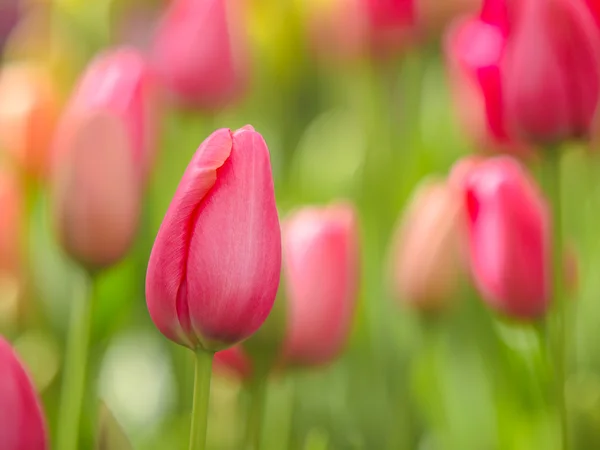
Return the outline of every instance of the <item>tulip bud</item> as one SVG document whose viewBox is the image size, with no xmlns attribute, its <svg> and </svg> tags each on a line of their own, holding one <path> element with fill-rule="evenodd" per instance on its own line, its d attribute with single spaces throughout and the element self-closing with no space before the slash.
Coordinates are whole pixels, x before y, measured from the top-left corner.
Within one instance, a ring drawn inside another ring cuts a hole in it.
<svg viewBox="0 0 600 450">
<path fill-rule="evenodd" d="M 56 155 L 53 179 L 52 197 L 53 201 L 53 218 L 60 242 L 70 256 L 90 269 L 98 269 L 112 265 L 122 258 L 133 242 L 140 212 L 141 187 L 124 121 L 115 116 L 99 110 L 67 116 L 59 128 L 56 138 Z"/>
<path fill-rule="evenodd" d="M 288 306 L 288 325 L 284 343 L 282 360 L 287 364 L 298 365 L 315 365 L 328 363 L 342 351 L 350 332 L 358 291 L 359 264 L 358 255 L 358 235 L 356 213 L 350 204 L 337 204 L 324 208 L 304 208 L 290 215 L 283 224 L 283 262 L 286 298 Z"/>
<path fill-rule="evenodd" d="M 200 347 L 211 352 L 224 349 L 249 337 L 262 325 L 272 308 L 278 288 L 281 265 L 281 239 L 268 149 L 261 135 L 249 125 L 233 133 L 227 129 L 218 129 L 200 145 L 185 172 L 157 235 L 149 261 L 146 282 L 146 294 L 149 313 L 158 329 L 169 339 L 193 349 Z"/>
<path fill-rule="evenodd" d="M 444 308 L 458 297 L 462 277 L 467 271 L 464 245 L 466 245 L 464 209 L 460 191 L 444 181 L 435 180 L 424 184 L 416 191 L 403 218 L 392 247 L 392 274 L 393 288 L 397 297 L 420 310 L 434 312 Z"/>
<path fill-rule="evenodd" d="M 173 0 L 170 5 L 158 29 L 153 51 L 157 72 L 164 87 L 182 103 L 188 106 L 209 110 L 225 106 L 241 94 L 247 83 L 248 71 L 244 46 L 245 40 L 239 2 L 234 2 L 230 5 L 228 0 Z"/>
<path fill-rule="evenodd" d="M 3 450 L 46 450 L 48 446 L 45 421 L 40 403 L 30 378 L 16 354 L 9 344 L 0 336 L 0 440 Z"/>
<path fill-rule="evenodd" d="M 59 103 L 57 95 L 49 75 L 43 69 L 32 64 L 20 62 L 8 64 L 0 70 L 0 148 L 8 152 L 18 164 L 34 176 L 42 177 L 48 174 L 50 142 L 55 129 L 59 108 Z"/>
<path fill-rule="evenodd" d="M 0 174 L 0 272 L 13 273 L 18 270 L 20 257 L 19 253 L 21 214 L 22 200 L 17 181 L 9 172 L 2 171 Z"/>
<path fill-rule="evenodd" d="M 503 68 L 506 104 L 506 116 L 516 133 L 523 138 L 536 143 L 549 144 L 572 138 L 585 138 L 589 136 L 598 103 L 600 88 L 600 36 L 593 17 L 584 2 L 580 0 L 523 0 L 514 4 L 514 22 L 508 39 Z"/>
<path fill-rule="evenodd" d="M 472 271 L 477 285 L 484 299 L 492 308 L 515 318 L 532 319 L 543 315 L 548 307 L 550 292 L 550 222 L 548 209 L 545 201 L 534 182 L 516 160 L 508 157 L 496 157 L 477 164 L 467 175 L 464 185 L 464 199 L 466 208 Z"/>
<path fill-rule="evenodd" d="M 125 47 L 101 53 L 91 62 L 80 79 L 77 87 L 72 96 L 67 114 L 74 115 L 88 114 L 96 111 L 115 116 L 125 124 L 134 164 L 139 168 L 140 176 L 145 178 L 150 171 L 158 142 L 158 123 L 155 87 L 153 77 L 143 56 L 134 49 Z"/>
<path fill-rule="evenodd" d="M 252 365 L 250 360 L 245 354 L 240 346 L 236 346 L 215 353 L 215 356 L 213 362 L 213 367 L 216 372 L 235 377 L 241 380 L 249 379 L 252 375 Z"/>
</svg>

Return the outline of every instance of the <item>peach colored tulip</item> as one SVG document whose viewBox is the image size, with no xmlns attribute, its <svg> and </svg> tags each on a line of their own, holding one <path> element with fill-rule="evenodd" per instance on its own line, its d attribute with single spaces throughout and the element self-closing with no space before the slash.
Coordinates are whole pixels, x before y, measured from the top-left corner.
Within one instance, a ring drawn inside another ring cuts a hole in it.
<svg viewBox="0 0 600 450">
<path fill-rule="evenodd" d="M 2 450 L 47 450 L 48 444 L 45 421 L 40 403 L 31 380 L 15 352 L 4 338 L 0 337 L 0 441 Z"/>
<path fill-rule="evenodd" d="M 315 365 L 328 363 L 342 351 L 350 333 L 358 291 L 359 266 L 357 218 L 354 209 L 350 204 L 336 204 L 323 208 L 309 207 L 301 209 L 287 217 L 283 225 L 283 264 L 285 279 L 284 285 L 288 307 L 288 319 L 282 359 L 286 365 Z"/>
<path fill-rule="evenodd" d="M 403 216 L 392 247 L 392 282 L 394 293 L 399 299 L 420 310 L 434 312 L 445 308 L 457 299 L 464 274 L 469 272 L 465 250 L 466 242 L 466 230 L 463 204 L 460 191 L 442 180 L 433 180 L 425 183 L 418 188 Z"/>
<path fill-rule="evenodd" d="M 193 349 L 200 347 L 212 351 L 222 350 L 249 337 L 262 325 L 272 308 L 278 286 L 281 267 L 281 237 L 275 201 L 269 154 L 265 141 L 250 125 L 233 133 L 227 129 L 218 129 L 200 145 L 185 172 L 157 235 L 149 262 L 146 281 L 146 298 L 150 315 L 158 329 L 169 339 Z"/>
<path fill-rule="evenodd" d="M 248 75 L 246 41 L 240 2 L 227 0 L 172 0 L 158 28 L 153 50 L 154 59 L 159 78 L 165 89 L 183 104 L 192 107 L 210 110 L 226 106 L 242 94 L 246 86 Z"/>
<path fill-rule="evenodd" d="M 60 125 L 55 142 L 56 149 L 52 191 L 52 206 L 53 218 L 59 240 L 66 251 L 72 258 L 91 269 L 99 269 L 112 265 L 123 257 L 133 242 L 139 218 L 141 204 L 141 184 L 124 121 L 112 114 L 102 111 L 90 111 L 86 113 L 68 115 Z"/>
<path fill-rule="evenodd" d="M 550 294 L 550 219 L 546 202 L 532 179 L 515 159 L 508 157 L 495 157 L 477 164 L 467 175 L 464 185 L 464 197 L 467 216 L 472 272 L 484 299 L 493 308 L 513 317 L 527 319 L 539 317 L 547 310 Z"/>
<path fill-rule="evenodd" d="M 145 178 L 151 169 L 159 138 L 158 107 L 155 80 L 143 55 L 133 48 L 121 47 L 101 53 L 92 60 L 81 77 L 76 88 L 71 97 L 68 114 L 75 115 L 103 112 L 119 118 L 126 126 L 129 141 L 135 165 L 139 167 L 141 176 Z"/>
<path fill-rule="evenodd" d="M 9 153 L 15 161 L 34 176 L 43 177 L 48 174 L 50 144 L 56 125 L 59 113 L 59 100 L 54 86 L 48 73 L 41 67 L 29 62 L 17 62 L 8 64 L 0 70 L 0 149 Z"/>
<path fill-rule="evenodd" d="M 20 251 L 19 245 L 20 241 L 20 233 L 22 206 L 22 197 L 17 180 L 10 172 L 3 170 L 0 173 L 0 272 L 13 273 L 19 269 Z"/>
</svg>

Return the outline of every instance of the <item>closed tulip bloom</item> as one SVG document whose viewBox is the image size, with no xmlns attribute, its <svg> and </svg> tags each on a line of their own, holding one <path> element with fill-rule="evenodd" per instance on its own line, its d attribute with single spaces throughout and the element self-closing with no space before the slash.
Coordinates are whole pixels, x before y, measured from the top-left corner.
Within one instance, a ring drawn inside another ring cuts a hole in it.
<svg viewBox="0 0 600 450">
<path fill-rule="evenodd" d="M 401 300 L 419 310 L 426 312 L 436 312 L 450 305 L 457 297 L 463 276 L 468 270 L 465 251 L 466 239 L 465 219 L 461 191 L 442 180 L 428 181 L 416 191 L 400 223 L 391 251 L 392 264 L 391 271 L 394 294 Z"/>
<path fill-rule="evenodd" d="M 583 0 L 523 0 L 512 4 L 514 20 L 512 24 L 504 61 L 503 82 L 505 86 L 506 112 L 507 119 L 518 135 L 534 143 L 551 144 L 566 139 L 587 138 L 591 132 L 600 94 L 600 33 L 592 13 Z"/>
<path fill-rule="evenodd" d="M 281 237 L 275 201 L 269 154 L 265 141 L 250 125 L 233 133 L 227 129 L 218 129 L 200 145 L 184 174 L 159 230 L 150 257 L 146 281 L 146 298 L 150 315 L 158 329 L 169 339 L 193 349 L 200 348 L 210 351 L 222 350 L 249 337 L 262 325 L 272 308 L 278 286 L 281 267 Z"/>
<path fill-rule="evenodd" d="M 215 372 L 234 377 L 240 380 L 248 380 L 252 375 L 252 362 L 244 352 L 241 346 L 236 346 L 215 353 L 213 365 Z"/>
<path fill-rule="evenodd" d="M 243 91 L 247 83 L 248 71 L 244 45 L 247 39 L 244 34 L 240 2 L 225 0 L 174 0 L 170 4 L 158 28 L 153 49 L 154 60 L 161 82 L 167 91 L 186 106 L 209 110 L 224 107 L 238 97 Z"/>
<path fill-rule="evenodd" d="M 155 80 L 143 55 L 133 48 L 123 47 L 101 53 L 90 63 L 81 77 L 69 105 L 69 114 L 88 114 L 96 111 L 115 116 L 125 124 L 128 138 L 135 165 L 139 167 L 140 175 L 145 178 L 150 170 L 158 142 L 158 110 Z"/>
<path fill-rule="evenodd" d="M 50 145 L 59 115 L 59 100 L 53 83 L 49 75 L 42 67 L 27 62 L 9 63 L 0 70 L 0 149 L 8 152 L 19 165 L 32 175 L 38 177 L 45 177 L 49 172 L 49 163 Z"/>
<path fill-rule="evenodd" d="M 133 241 L 139 220 L 141 197 L 141 184 L 124 121 L 112 114 L 102 111 L 90 111 L 69 115 L 60 125 L 55 141 L 55 155 L 52 191 L 52 207 L 53 219 L 60 243 L 71 257 L 89 269 L 100 269 L 118 262 L 128 251 Z"/>
<path fill-rule="evenodd" d="M 358 235 L 356 213 L 350 204 L 336 204 L 323 208 L 309 207 L 301 209 L 289 216 L 283 224 L 283 264 L 285 280 L 285 291 L 288 308 L 288 318 L 282 358 L 284 363 L 292 365 L 316 365 L 330 362 L 342 351 L 350 333 L 358 292 L 359 263 L 358 254 Z"/>
<path fill-rule="evenodd" d="M 550 222 L 548 208 L 545 201 L 534 182 L 519 163 L 509 157 L 496 157 L 477 164 L 466 177 L 464 187 L 464 199 L 466 208 L 472 271 L 477 285 L 485 301 L 493 308 L 509 316 L 524 319 L 532 319 L 541 316 L 547 309 L 550 296 Z"/>
<path fill-rule="evenodd" d="M 3 450 L 46 450 L 48 446 L 45 421 L 40 403 L 31 381 L 22 364 L 14 351 L 4 338 L 0 337 L 0 440 Z"/>
</svg>

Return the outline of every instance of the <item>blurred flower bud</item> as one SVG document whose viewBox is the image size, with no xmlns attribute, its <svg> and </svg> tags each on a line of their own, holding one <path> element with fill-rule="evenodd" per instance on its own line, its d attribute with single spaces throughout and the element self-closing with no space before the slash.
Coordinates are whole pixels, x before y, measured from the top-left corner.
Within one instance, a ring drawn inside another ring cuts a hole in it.
<svg viewBox="0 0 600 450">
<path fill-rule="evenodd" d="M 464 199 L 467 211 L 468 231 L 473 275 L 484 300 L 493 308 L 514 318 L 531 319 L 544 315 L 548 307 L 550 292 L 550 219 L 546 203 L 534 182 L 517 161 L 509 157 L 496 157 L 477 164 L 467 175 L 464 186 Z"/>
<path fill-rule="evenodd" d="M 358 236 L 356 212 L 351 204 L 336 204 L 323 208 L 304 208 L 290 215 L 282 225 L 283 241 L 283 266 L 285 278 L 284 286 L 288 308 L 288 318 L 282 358 L 286 365 L 317 365 L 331 362 L 342 351 L 350 333 L 358 292 L 359 262 Z"/>
<path fill-rule="evenodd" d="M 241 380 L 245 380 L 250 378 L 252 374 L 252 364 L 250 360 L 246 355 L 240 345 L 215 353 L 215 357 L 213 363 L 213 367 L 215 372 L 234 377 Z"/>
<path fill-rule="evenodd" d="M 185 172 L 157 235 L 149 261 L 146 282 L 146 298 L 150 315 L 158 329 L 168 338 L 182 345 L 213 351 L 222 350 L 251 336 L 264 322 L 272 308 L 278 288 L 281 266 L 281 239 L 268 149 L 261 135 L 249 125 L 233 133 L 227 129 L 218 129 L 201 144 Z"/>
<path fill-rule="evenodd" d="M 436 180 L 425 183 L 416 191 L 403 217 L 392 247 L 392 274 L 393 289 L 396 296 L 410 305 L 425 312 L 435 312 L 444 308 L 457 299 L 460 289 L 462 276 L 468 272 L 466 256 L 464 250 L 466 243 L 466 234 L 463 204 L 460 191 L 444 181 Z"/>
<path fill-rule="evenodd" d="M 124 256 L 133 242 L 140 214 L 141 188 L 137 170 L 127 135 L 125 124 L 120 118 L 103 111 L 82 112 L 65 116 L 56 135 L 52 196 L 53 218 L 60 242 L 67 253 L 78 262 L 91 269 L 99 269 L 112 265 Z"/>
<path fill-rule="evenodd" d="M 0 69 L 0 149 L 7 151 L 17 162 L 21 166 L 33 175 L 42 177 L 48 174 L 50 143 L 55 129 L 59 111 L 59 100 L 53 84 L 49 75 L 42 67 L 26 62 L 17 62 L 8 64 Z"/>
<path fill-rule="evenodd" d="M 22 206 L 22 198 L 17 181 L 11 173 L 1 169 L 0 174 L 0 272 L 6 272 L 14 275 L 19 268 L 20 252 L 19 246 L 20 240 L 21 212 Z"/>
<path fill-rule="evenodd" d="M 0 55 L 1 57 L 4 45 L 6 40 L 19 20 L 20 6 L 18 0 L 3 0 L 0 3 Z"/>
<path fill-rule="evenodd" d="M 507 41 L 502 80 L 505 89 L 506 117 L 517 135 L 533 143 L 550 144 L 571 138 L 584 138 L 589 136 L 598 104 L 600 89 L 600 35 L 593 17 L 585 3 L 580 0 L 522 0 L 511 5 L 513 19 Z"/>
<path fill-rule="evenodd" d="M 0 440 L 3 450 L 46 450 L 48 446 L 45 421 L 40 403 L 31 380 L 13 349 L 4 339 L 0 336 L 0 424 Z"/>
<path fill-rule="evenodd" d="M 155 81 L 143 56 L 136 49 L 123 47 L 102 53 L 91 62 L 81 77 L 69 105 L 68 115 L 79 115 L 99 112 L 114 116 L 125 124 L 128 140 L 134 163 L 139 169 L 140 176 L 146 178 L 151 169 L 159 139 L 158 107 Z"/>
<path fill-rule="evenodd" d="M 153 51 L 157 72 L 164 88 L 186 106 L 210 110 L 226 106 L 241 95 L 247 84 L 248 71 L 245 45 L 246 41 L 243 24 L 240 1 L 229 4 L 229 0 L 172 0 L 158 28 Z"/>
</svg>

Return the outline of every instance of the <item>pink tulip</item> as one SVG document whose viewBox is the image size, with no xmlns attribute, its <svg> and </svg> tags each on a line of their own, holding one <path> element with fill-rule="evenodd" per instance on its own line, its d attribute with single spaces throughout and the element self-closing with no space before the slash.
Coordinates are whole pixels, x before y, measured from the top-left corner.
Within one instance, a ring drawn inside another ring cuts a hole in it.
<svg viewBox="0 0 600 450">
<path fill-rule="evenodd" d="M 55 137 L 55 161 L 52 188 L 52 205 L 53 219 L 60 243 L 71 257 L 88 268 L 97 269 L 112 265 L 123 257 L 133 242 L 140 214 L 141 192 L 139 169 L 134 162 L 134 157 L 123 119 L 107 112 L 91 110 L 65 116 Z"/>
<path fill-rule="evenodd" d="M 472 270 L 477 285 L 485 301 L 496 310 L 513 317 L 527 319 L 539 317 L 547 310 L 550 293 L 550 220 L 546 203 L 534 182 L 516 160 L 506 157 L 496 157 L 475 165 L 465 178 L 464 187 Z"/>
<path fill-rule="evenodd" d="M 242 380 L 250 379 L 252 375 L 252 363 L 240 345 L 215 353 L 213 364 L 213 367 L 216 372 Z"/>
<path fill-rule="evenodd" d="M 391 260 L 392 282 L 394 294 L 402 301 L 419 310 L 426 312 L 436 312 L 450 306 L 460 294 L 461 281 L 467 271 L 467 261 L 465 249 L 466 237 L 464 210 L 460 190 L 443 180 L 432 180 L 420 186 L 410 202 L 407 210 L 403 215 L 392 246 Z"/>
<path fill-rule="evenodd" d="M 348 204 L 338 204 L 323 208 L 304 208 L 290 215 L 283 224 L 283 264 L 285 279 L 285 290 L 288 307 L 288 319 L 282 359 L 287 365 L 317 365 L 329 362 L 341 352 L 347 340 L 351 326 L 357 297 L 359 272 L 357 223 L 355 210 Z"/>
<path fill-rule="evenodd" d="M 385 55 L 391 52 L 398 51 L 405 47 L 407 42 L 415 30 L 417 19 L 417 0 L 363 0 L 368 27 L 369 40 L 373 49 L 376 53 Z"/>
<path fill-rule="evenodd" d="M 0 174 L 0 272 L 14 273 L 18 271 L 20 258 L 20 249 L 19 245 L 21 236 L 20 230 L 22 209 L 22 196 L 16 179 L 11 173 L 3 171 Z"/>
<path fill-rule="evenodd" d="M 514 21 L 511 28 L 503 64 L 503 83 L 505 87 L 506 117 L 516 134 L 530 141 L 543 144 L 551 144 L 568 138 L 585 138 L 590 135 L 600 93 L 600 34 L 592 14 L 583 0 L 523 0 L 512 4 Z"/>
<path fill-rule="evenodd" d="M 247 338 L 258 330 L 267 317 L 273 305 L 278 286 L 281 267 L 281 239 L 268 149 L 261 135 L 249 125 L 233 133 L 227 129 L 218 129 L 201 144 L 185 172 L 157 235 L 149 261 L 146 283 L 147 304 L 151 316 L 158 329 L 169 339 L 193 349 L 199 347 L 213 351 L 221 350 Z"/>
<path fill-rule="evenodd" d="M 4 338 L 0 337 L 0 441 L 2 450 L 46 450 L 48 446 L 45 421 L 40 403 L 31 381 L 25 369 L 14 351 Z"/>
<path fill-rule="evenodd" d="M 99 111 L 115 116 L 125 123 L 135 165 L 139 167 L 140 175 L 145 178 L 150 171 L 158 143 L 158 110 L 155 80 L 142 54 L 132 48 L 123 47 L 101 53 L 90 63 L 80 79 L 70 101 L 68 114 L 76 115 Z"/>
<path fill-rule="evenodd" d="M 170 5 L 158 29 L 153 52 L 156 66 L 161 81 L 165 88 L 182 103 L 188 106 L 211 110 L 225 106 L 239 96 L 245 88 L 248 73 L 245 44 L 247 38 L 244 34 L 240 2 L 225 0 L 173 0 Z"/>
</svg>

